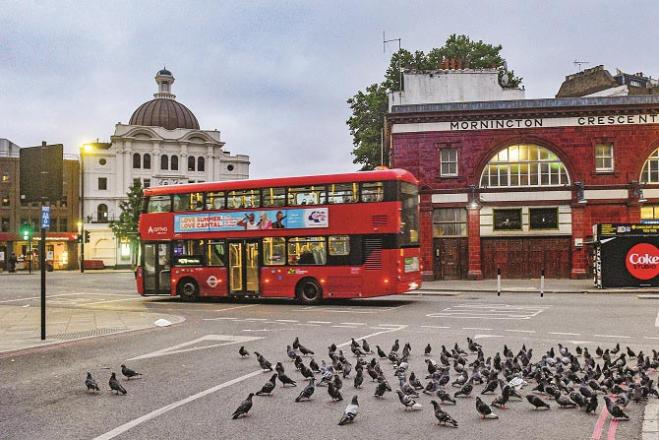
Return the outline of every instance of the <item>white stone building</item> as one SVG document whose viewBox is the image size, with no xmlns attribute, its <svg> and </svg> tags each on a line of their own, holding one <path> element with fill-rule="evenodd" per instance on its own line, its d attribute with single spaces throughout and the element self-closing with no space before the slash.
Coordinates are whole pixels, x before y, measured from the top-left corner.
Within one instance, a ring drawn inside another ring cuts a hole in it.
<svg viewBox="0 0 659 440">
<path fill-rule="evenodd" d="M 85 260 L 101 260 L 107 266 L 122 266 L 132 263 L 128 246 L 117 242 L 110 229 L 109 222 L 118 218 L 121 212 L 119 206 L 134 181 L 139 179 L 144 187 L 184 183 L 226 180 L 245 179 L 249 177 L 249 155 L 231 155 L 225 148 L 218 130 L 202 130 L 194 114 L 185 106 L 177 101 L 170 90 L 174 79 L 170 71 L 163 69 L 157 73 L 155 79 L 158 85 L 158 91 L 152 100 L 146 102 L 135 110 L 128 124 L 117 123 L 109 144 L 95 143 L 88 152 L 83 149 L 84 181 L 83 216 L 86 230 L 90 231 L 90 241 L 85 248 Z"/>
</svg>

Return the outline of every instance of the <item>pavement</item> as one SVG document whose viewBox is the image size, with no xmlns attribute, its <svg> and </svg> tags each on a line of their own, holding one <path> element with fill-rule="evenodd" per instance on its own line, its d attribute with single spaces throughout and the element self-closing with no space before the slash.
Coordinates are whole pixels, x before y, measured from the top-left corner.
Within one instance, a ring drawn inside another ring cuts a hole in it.
<svg viewBox="0 0 659 440">
<path fill-rule="evenodd" d="M 423 347 L 431 342 L 433 358 L 438 359 L 442 344 L 452 348 L 457 341 L 464 349 L 467 336 L 482 344 L 487 358 L 507 344 L 515 353 L 523 344 L 534 349 L 534 360 L 559 342 L 569 347 L 610 348 L 617 342 L 648 353 L 659 347 L 659 304 L 638 299 L 636 295 L 547 295 L 542 299 L 534 291 L 498 296 L 489 292 L 463 291 L 454 296 L 432 295 L 407 295 L 364 300 L 334 301 L 318 306 L 302 306 L 290 301 L 271 300 L 253 301 L 213 300 L 186 304 L 170 297 L 140 297 L 135 294 L 132 274 L 59 274 L 49 277 L 49 304 L 78 313 L 103 313 L 181 316 L 186 321 L 169 327 L 131 331 L 0 355 L 0 439 L 122 439 L 215 438 L 260 439 L 269 438 L 308 439 L 359 438 L 363 440 L 450 437 L 459 440 L 480 438 L 533 439 L 559 438 L 566 439 L 655 440 L 652 421 L 656 421 L 655 398 L 646 405 L 630 404 L 626 409 L 631 421 L 614 423 L 600 405 L 596 416 L 588 416 L 581 411 L 553 409 L 535 413 L 525 401 L 511 403 L 508 410 L 497 410 L 499 421 L 481 421 L 474 408 L 475 397 L 460 400 L 457 405 L 443 408 L 461 424 L 458 429 L 443 428 L 436 425 L 428 396 L 421 395 L 422 411 L 405 412 L 392 392 L 380 400 L 372 397 L 374 385 L 367 379 L 363 389 L 354 389 L 351 378 L 345 380 L 342 392 L 346 400 L 358 394 L 361 412 L 353 425 L 342 427 L 336 425 L 347 402 L 332 403 L 325 389 L 319 387 L 309 403 L 293 403 L 302 386 L 282 388 L 279 382 L 273 396 L 256 399 L 247 419 L 231 420 L 230 415 L 250 391 L 258 390 L 271 375 L 259 369 L 253 353 L 258 350 L 274 363 L 281 360 L 290 376 L 300 384 L 302 378 L 286 357 L 285 347 L 298 335 L 303 344 L 316 352 L 315 361 L 327 360 L 326 347 L 334 341 L 354 365 L 354 358 L 349 351 L 350 338 L 363 339 L 388 351 L 395 338 L 413 344 L 409 367 L 419 375 L 425 374 Z M 15 313 L 37 307 L 38 279 L 4 278 L 0 301 L 8 300 Z M 112 370 L 119 374 L 121 362 L 143 374 L 142 379 L 120 380 L 129 393 L 125 396 L 111 395 L 106 382 Z M 87 393 L 83 384 L 86 371 L 95 375 L 102 392 Z M 394 386 L 391 364 L 386 360 L 380 364 Z M 236 353 L 242 344 L 253 354 L 243 359 Z"/>
</svg>

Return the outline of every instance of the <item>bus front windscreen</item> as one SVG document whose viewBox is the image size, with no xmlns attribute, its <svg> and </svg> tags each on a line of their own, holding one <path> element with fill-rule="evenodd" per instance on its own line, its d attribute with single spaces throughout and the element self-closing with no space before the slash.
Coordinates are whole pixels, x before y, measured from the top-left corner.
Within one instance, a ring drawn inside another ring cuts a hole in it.
<svg viewBox="0 0 659 440">
<path fill-rule="evenodd" d="M 418 245 L 419 241 L 419 231 L 418 208 L 419 203 L 418 186 L 408 183 L 402 182 L 400 187 L 401 217 L 400 244 L 403 246 Z"/>
</svg>

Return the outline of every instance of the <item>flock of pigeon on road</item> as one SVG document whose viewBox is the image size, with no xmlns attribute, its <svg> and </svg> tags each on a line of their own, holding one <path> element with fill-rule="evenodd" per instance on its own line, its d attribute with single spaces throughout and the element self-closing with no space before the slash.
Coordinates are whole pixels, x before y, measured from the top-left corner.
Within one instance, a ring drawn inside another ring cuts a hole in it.
<svg viewBox="0 0 659 440">
<path fill-rule="evenodd" d="M 598 407 L 598 396 L 602 394 L 608 413 L 616 420 L 629 420 L 624 408 L 632 401 L 639 403 L 653 396 L 659 399 L 659 390 L 647 374 L 659 368 L 659 353 L 653 349 L 651 355 L 636 353 L 628 347 L 623 351 L 618 343 L 613 349 L 596 348 L 595 357 L 585 348 L 577 346 L 574 353 L 559 343 L 557 350 L 553 347 L 538 359 L 533 361 L 533 349 L 523 346 L 517 354 L 504 344 L 502 352 L 486 359 L 480 344 L 467 337 L 467 352 L 456 343 L 450 351 L 442 344 L 438 362 L 431 358 L 432 347 L 429 343 L 424 350 L 427 373 L 425 386 L 414 371 L 408 373 L 412 348 L 409 342 L 401 348 L 397 338 L 387 354 L 378 345 L 374 354 L 366 340 L 362 339 L 361 346 L 353 337 L 350 348 L 355 359 L 352 363 L 334 343 L 328 347 L 329 363 L 322 360 L 319 366 L 313 357 L 314 352 L 302 345 L 296 336 L 292 346 L 287 346 L 286 354 L 306 383 L 294 402 L 311 400 L 317 387 L 326 387 L 329 395 L 334 402 L 343 400 L 342 390 L 345 379 L 352 379 L 354 389 L 362 389 L 366 373 L 375 384 L 374 397 L 379 399 L 393 390 L 380 364 L 380 359 L 391 362 L 398 387 L 396 394 L 405 411 L 422 410 L 422 405 L 417 401 L 420 392 L 438 398 L 431 401 L 438 424 L 458 428 L 458 423 L 441 405 L 455 405 L 460 398 L 471 398 L 475 385 L 484 385 L 475 401 L 475 408 L 481 419 L 499 419 L 492 408 L 505 408 L 509 403 L 526 400 L 533 410 L 548 410 L 552 408 L 551 399 L 559 408 L 580 408 L 587 414 L 594 414 Z M 270 396 L 275 391 L 277 379 L 284 388 L 296 387 L 298 382 L 287 375 L 282 361 L 274 365 L 261 354 L 255 351 L 256 358 L 261 368 L 267 372 L 275 371 L 259 391 L 250 393 L 232 414 L 233 419 L 247 416 L 253 406 L 253 396 Z M 361 406 L 355 394 L 339 419 L 338 425 L 353 423 Z M 243 358 L 249 358 L 250 354 L 242 345 L 238 353 Z M 494 395 L 499 390 L 498 394 L 489 403 L 479 396 Z M 524 396 L 519 392 L 523 389 L 529 387 L 535 384 Z M 303 357 L 311 357 L 306 366 Z M 458 390 L 450 393 L 449 386 Z M 471 354 L 475 359 L 468 361 Z"/>
</svg>

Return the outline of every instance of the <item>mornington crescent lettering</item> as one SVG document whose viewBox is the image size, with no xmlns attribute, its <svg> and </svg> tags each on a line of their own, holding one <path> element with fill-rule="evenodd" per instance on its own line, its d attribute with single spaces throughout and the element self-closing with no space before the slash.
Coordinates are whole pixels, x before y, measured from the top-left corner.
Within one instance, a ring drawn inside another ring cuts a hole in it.
<svg viewBox="0 0 659 440">
<path fill-rule="evenodd" d="M 577 124 L 581 126 L 598 125 L 619 125 L 640 124 L 655 123 L 659 122 L 658 114 L 640 114 L 638 115 L 618 115 L 581 117 L 577 118 Z"/>
<path fill-rule="evenodd" d="M 478 130 L 512 128 L 532 128 L 543 127 L 544 120 L 540 118 L 534 118 L 532 119 L 517 119 L 495 120 L 467 121 L 454 121 L 450 122 L 450 130 Z"/>
</svg>

